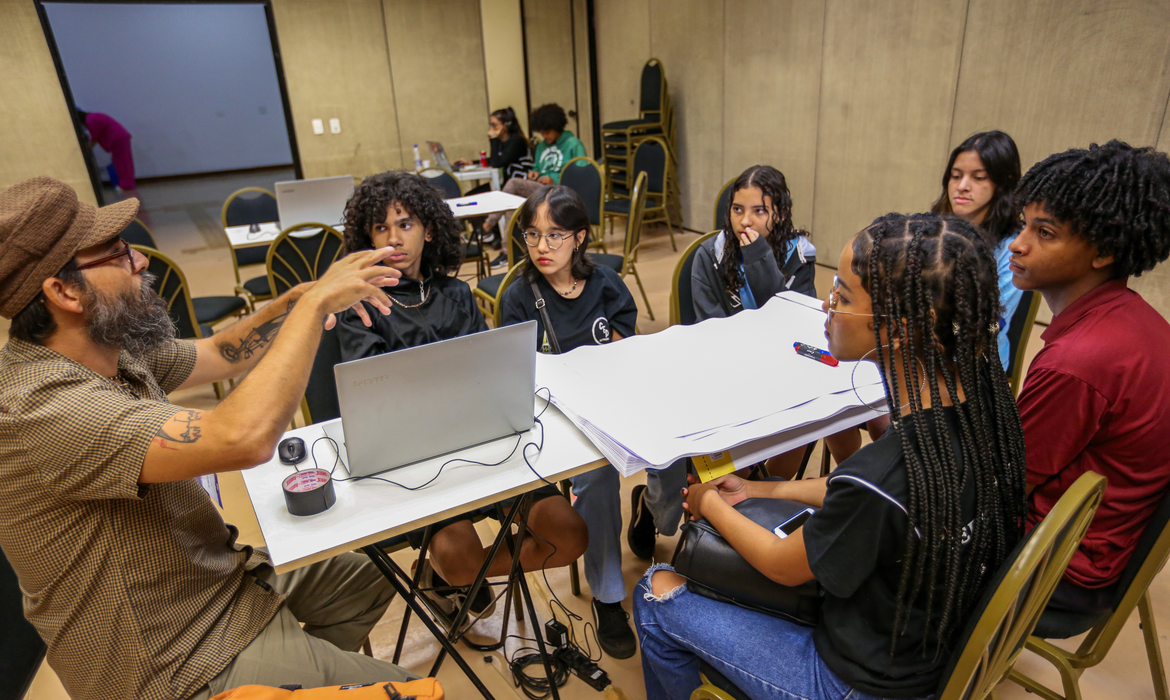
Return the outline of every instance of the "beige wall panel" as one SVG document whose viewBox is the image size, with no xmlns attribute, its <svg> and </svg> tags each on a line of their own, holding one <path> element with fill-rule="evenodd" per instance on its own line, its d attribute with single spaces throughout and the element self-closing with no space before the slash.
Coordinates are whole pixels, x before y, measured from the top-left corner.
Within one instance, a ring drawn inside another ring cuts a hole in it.
<svg viewBox="0 0 1170 700">
<path fill-rule="evenodd" d="M 594 0 L 595 15 L 600 113 L 602 123 L 636 118 L 638 114 L 641 69 L 651 56 L 649 48 L 650 28 L 650 0 Z"/>
<path fill-rule="evenodd" d="M 528 133 L 528 101 L 524 70 L 524 55 L 520 0 L 480 0 L 489 112 L 512 106 L 524 133 Z"/>
<path fill-rule="evenodd" d="M 523 4 L 527 43 L 529 102 L 533 109 L 548 103 L 558 103 L 566 112 L 578 110 L 575 86 L 572 8 L 572 0 L 524 0 Z M 567 128 L 579 136 L 580 128 L 577 120 L 570 116 Z"/>
<path fill-rule="evenodd" d="M 860 3 L 849 0 L 827 0 L 813 223 L 819 255 L 833 265 L 844 243 L 876 217 L 891 211 L 920 211 L 928 207 L 936 187 L 939 162 L 947 152 L 959 58 L 962 45 L 966 0 L 907 0 Z"/>
<path fill-rule="evenodd" d="M 651 54 L 662 61 L 677 124 L 678 156 L 683 226 L 704 231 L 711 222 L 712 203 L 723 181 L 724 125 L 724 3 L 720 0 L 650 0 Z"/>
<path fill-rule="evenodd" d="M 96 203 L 93 189 L 51 55 L 34 4 L 30 1 L 3 0 L 0 4 L 0 21 L 4 39 L 0 44 L 0 127 L 0 190 L 36 175 L 46 175 L 59 179 L 74 188 L 83 202 Z"/>
<path fill-rule="evenodd" d="M 386 47 L 385 28 L 380 0 L 273 0 L 273 6 L 300 155 L 305 178 L 350 174 L 361 176 L 403 166 L 404 161 L 399 144 L 398 127 Z M 324 119 L 327 133 L 320 135 L 312 134 L 311 119 Z M 340 118 L 341 134 L 329 134 L 328 119 Z"/>
<path fill-rule="evenodd" d="M 998 128 L 1010 134 L 1018 144 L 1024 169 L 1052 153 L 1118 138 L 1137 144 L 1155 144 L 1170 91 L 1170 73 L 1163 68 L 1170 62 L 1170 4 L 1162 0 L 1038 0 L 1024 4 L 1014 0 L 971 0 L 949 146 L 953 147 L 974 132 Z M 944 161 L 934 168 L 941 174 Z"/>
<path fill-rule="evenodd" d="M 471 158 L 489 147 L 487 132 L 488 108 L 479 0 L 446 0 L 437 3 L 424 0 L 384 0 L 386 35 L 389 41 L 390 63 L 402 150 L 413 161 L 412 145 L 419 144 L 423 159 L 431 159 L 426 140 L 441 141 L 450 158 Z"/>
<path fill-rule="evenodd" d="M 1166 262 L 1139 278 L 1131 278 L 1130 287 L 1136 290 L 1165 317 L 1170 318 L 1170 262 Z M 1165 152 L 1170 151 L 1170 110 L 1165 110 L 1156 146 L 1159 151 Z"/>
<path fill-rule="evenodd" d="M 825 2 L 804 0 L 743 0 L 727 4 L 724 73 L 724 157 L 720 185 L 753 164 L 769 164 L 784 172 L 793 199 L 793 219 L 796 226 L 809 229 L 812 217 Z M 714 192 L 710 193 L 708 206 L 714 208 Z"/>
<path fill-rule="evenodd" d="M 599 155 L 594 148 L 593 137 L 595 126 L 593 122 L 591 84 L 588 35 L 588 11 L 586 0 L 575 0 L 572 4 L 574 19 L 574 44 L 576 56 L 576 70 L 578 126 L 577 135 L 584 145 L 587 155 L 596 159 Z"/>
</svg>

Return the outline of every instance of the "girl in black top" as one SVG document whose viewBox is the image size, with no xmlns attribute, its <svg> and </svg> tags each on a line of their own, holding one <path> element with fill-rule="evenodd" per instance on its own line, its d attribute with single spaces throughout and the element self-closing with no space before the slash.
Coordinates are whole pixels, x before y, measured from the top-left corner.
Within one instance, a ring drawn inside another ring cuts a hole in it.
<svg viewBox="0 0 1170 700">
<path fill-rule="evenodd" d="M 787 290 L 797 291 L 815 298 L 815 249 L 809 241 L 807 232 L 795 228 L 792 222 L 792 199 L 783 174 L 771 166 L 757 165 L 746 169 L 731 186 L 731 199 L 723 229 L 718 235 L 704 242 L 696 253 L 692 273 L 692 288 L 694 311 L 699 322 L 708 318 L 730 316 L 744 309 L 758 308 L 779 292 Z"/>
<path fill-rule="evenodd" d="M 351 308 L 339 316 L 337 328 L 343 359 L 347 361 L 487 330 L 467 283 L 452 276 L 462 263 L 461 227 L 438 190 L 423 177 L 401 170 L 367 177 L 356 189 L 345 209 L 345 252 L 390 246 L 397 250 L 384 263 L 402 272 L 398 285 L 384 289 L 391 300 L 392 311 L 388 316 L 364 310 L 371 324 L 367 326 L 359 312 Z M 454 615 L 466 594 L 464 588 L 453 590 L 448 586 L 465 587 L 472 583 L 487 554 L 472 524 L 473 511 L 438 523 L 430 543 L 431 558 L 425 564 L 419 583 L 429 597 L 441 617 Z M 524 538 L 521 559 L 525 572 L 568 565 L 583 553 L 587 542 L 586 524 L 554 486 L 538 490 L 528 517 L 529 528 L 538 536 Z M 487 576 L 506 576 L 512 561 L 506 550 L 494 560 Z M 473 614 L 489 614 L 493 601 L 486 587 L 471 605 Z M 421 530 L 408 534 L 414 546 L 421 546 Z M 495 516 L 495 506 L 487 506 L 484 513 Z M 457 416 L 457 407 L 452 405 L 452 419 Z"/>
<path fill-rule="evenodd" d="M 513 177 L 523 177 L 532 164 L 530 157 L 529 144 L 522 132 L 514 111 L 510 106 L 490 113 L 488 134 L 490 141 L 488 156 L 488 166 L 500 170 L 500 182 L 505 183 Z M 498 230 L 493 229 L 482 232 L 483 241 L 491 242 L 497 248 Z M 490 191 L 491 185 L 482 185 L 468 191 L 467 196 Z M 458 159 L 455 164 L 467 166 L 473 163 L 468 159 Z M 483 220 L 472 223 L 482 229 Z"/>
<path fill-rule="evenodd" d="M 751 697 L 797 696 L 807 698 L 924 697 L 936 692 L 949 657 L 972 610 L 1023 531 L 1025 513 L 1023 436 L 1016 404 L 997 359 L 994 324 L 998 311 L 998 294 L 991 249 L 966 220 L 925 214 L 885 216 L 857 235 L 841 254 L 837 281 L 826 304 L 828 349 L 839 359 L 874 361 L 881 374 L 893 424 L 878 441 L 861 449 L 826 479 L 783 482 L 745 482 L 732 476 L 688 487 L 686 508 L 693 517 L 707 519 L 752 566 L 784 586 L 816 580 L 823 592 L 822 621 L 813 629 L 689 593 L 683 579 L 666 567 L 654 567 L 640 584 L 647 596 L 634 596 L 649 700 L 686 697 L 699 683 L 697 656 L 707 660 Z M 732 505 L 752 497 L 792 499 L 819 508 L 801 528 L 783 540 L 735 511 Z"/>
</svg>

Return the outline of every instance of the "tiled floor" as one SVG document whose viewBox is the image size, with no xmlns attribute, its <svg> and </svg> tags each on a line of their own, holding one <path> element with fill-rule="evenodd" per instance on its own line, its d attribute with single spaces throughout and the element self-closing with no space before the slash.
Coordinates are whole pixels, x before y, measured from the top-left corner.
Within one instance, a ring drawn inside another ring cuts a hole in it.
<svg viewBox="0 0 1170 700">
<path fill-rule="evenodd" d="M 177 261 L 186 273 L 194 295 L 230 294 L 234 283 L 227 242 L 218 226 L 220 208 L 228 194 L 243 186 L 271 187 L 274 181 L 292 178 L 290 170 L 278 169 L 229 175 L 143 183 L 139 190 L 144 206 L 144 221 L 151 227 L 161 249 Z M 1106 661 L 1082 677 L 1084 698 L 1153 698 L 1142 638 L 1135 616 L 1125 628 Z M 642 308 L 638 326 L 641 333 L 652 333 L 667 327 L 671 278 L 679 253 L 672 251 L 665 229 L 657 228 L 645 232 L 638 265 L 656 318 L 652 321 Z M 547 586 L 542 576 L 528 576 L 542 621 L 548 618 L 552 594 L 585 620 L 591 620 L 588 590 L 582 576 L 583 593 L 579 598 L 570 594 L 567 568 L 547 572 Z M 239 473 L 221 475 L 225 519 L 240 527 L 242 541 L 258 544 L 263 541 Z M 501 653 L 483 654 L 469 651 L 464 655 L 497 698 L 524 698 L 514 686 Z M 626 660 L 602 659 L 600 663 L 620 692 L 606 697 L 644 698 L 639 656 Z M 419 673 L 427 673 L 439 647 L 417 621 L 411 625 L 401 663 Z M 405 606 L 396 600 L 371 636 L 375 656 L 389 659 Z M 447 661 L 439 675 L 450 698 L 473 698 L 476 693 L 453 662 Z M 28 696 L 30 700 L 60 700 L 67 696 L 47 664 L 38 676 Z M 1154 580 L 1155 619 L 1162 630 L 1170 630 L 1170 582 L 1164 575 Z M 209 386 L 172 394 L 174 403 L 200 408 L 211 408 L 217 403 Z M 1056 687 L 1057 678 L 1050 666 L 1026 652 L 1017 666 Z M 649 564 L 624 552 L 624 574 L 630 590 Z M 591 688 L 573 677 L 560 692 L 564 699 L 599 697 Z M 476 627 L 476 632 L 498 636 L 503 621 L 502 609 Z M 622 497 L 628 523 L 629 493 L 635 484 L 644 483 L 644 475 L 623 480 Z M 660 538 L 655 559 L 668 560 L 677 538 Z M 1009 682 L 1000 687 L 1000 698 L 1031 698 Z M 823 297 L 833 274 L 828 269 L 818 270 L 818 287 Z M 511 635 L 531 636 L 530 620 L 510 628 Z M 675 234 L 680 251 L 698 236 L 692 233 Z M 1026 353 L 1029 362 L 1039 347 L 1038 328 Z M 490 519 L 478 525 L 484 538 L 492 536 Z M 837 251 L 821 251 L 822 260 L 835 262 Z M 620 236 L 607 237 L 612 252 L 620 245 Z M 631 279 L 631 289 L 640 308 L 645 305 Z M 406 566 L 411 558 L 405 551 L 395 556 Z M 583 621 L 575 622 L 578 636 L 584 635 Z"/>
</svg>

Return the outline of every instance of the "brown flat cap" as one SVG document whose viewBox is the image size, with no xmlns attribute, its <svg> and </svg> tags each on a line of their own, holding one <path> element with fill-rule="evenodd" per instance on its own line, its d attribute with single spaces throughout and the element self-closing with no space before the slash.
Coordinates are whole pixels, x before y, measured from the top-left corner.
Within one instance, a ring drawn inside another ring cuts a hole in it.
<svg viewBox="0 0 1170 700">
<path fill-rule="evenodd" d="M 101 208 L 79 201 L 75 191 L 67 185 L 50 177 L 40 176 L 17 184 L 0 193 L 0 316 L 10 319 L 36 298 L 44 281 L 58 273 L 77 251 L 105 242 L 119 235 L 137 214 L 139 203 L 137 199 L 129 199 Z"/>
</svg>

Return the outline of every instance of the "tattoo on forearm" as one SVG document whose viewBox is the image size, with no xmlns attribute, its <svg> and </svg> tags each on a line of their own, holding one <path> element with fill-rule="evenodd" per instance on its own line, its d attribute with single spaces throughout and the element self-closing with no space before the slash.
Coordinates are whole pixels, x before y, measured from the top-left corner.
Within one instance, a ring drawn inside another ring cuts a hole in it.
<svg viewBox="0 0 1170 700">
<path fill-rule="evenodd" d="M 189 409 L 185 409 L 172 416 L 173 425 L 169 422 L 159 429 L 154 440 L 161 448 L 172 450 L 179 449 L 168 445 L 168 442 L 178 444 L 189 444 L 198 441 L 201 437 L 201 427 L 197 424 L 201 419 L 201 412 Z"/>
<path fill-rule="evenodd" d="M 289 301 L 284 311 L 278 315 L 253 327 L 236 345 L 226 342 L 221 343 L 219 348 L 221 356 L 228 362 L 234 364 L 251 357 L 270 343 L 276 336 L 281 326 L 293 309 L 298 300 Z"/>
</svg>

